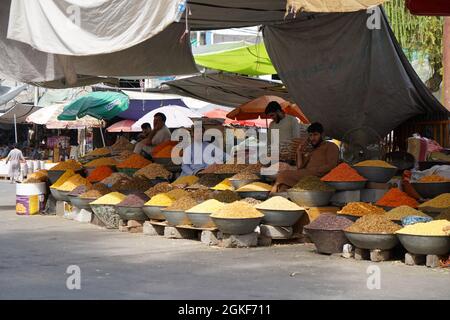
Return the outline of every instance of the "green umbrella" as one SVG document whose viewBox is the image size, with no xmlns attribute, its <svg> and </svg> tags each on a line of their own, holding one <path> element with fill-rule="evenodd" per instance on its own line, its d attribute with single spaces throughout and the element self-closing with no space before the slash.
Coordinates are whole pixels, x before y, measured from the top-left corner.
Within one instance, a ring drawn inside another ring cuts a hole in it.
<svg viewBox="0 0 450 320">
<path fill-rule="evenodd" d="M 85 116 L 88 115 L 98 119 L 104 119 L 108 120 L 113 118 L 122 112 L 128 109 L 129 105 L 129 99 L 127 95 L 116 92 L 93 92 L 81 97 L 64 107 L 63 112 L 58 116 L 58 120 L 67 121 L 72 121 Z"/>
</svg>

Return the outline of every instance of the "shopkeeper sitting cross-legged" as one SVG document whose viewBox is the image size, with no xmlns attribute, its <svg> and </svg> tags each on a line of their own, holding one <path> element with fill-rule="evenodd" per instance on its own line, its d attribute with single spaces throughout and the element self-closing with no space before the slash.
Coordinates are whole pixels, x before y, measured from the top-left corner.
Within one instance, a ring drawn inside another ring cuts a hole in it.
<svg viewBox="0 0 450 320">
<path fill-rule="evenodd" d="M 339 148 L 332 142 L 324 141 L 324 129 L 321 123 L 311 123 L 307 130 L 309 135 L 308 142 L 305 144 L 300 146 L 297 152 L 297 170 L 280 171 L 272 190 L 272 193 L 277 192 L 282 192 L 292 187 L 302 178 L 308 176 L 313 176 L 322 177 L 338 165 L 339 159 Z"/>
<path fill-rule="evenodd" d="M 136 144 L 134 152 L 139 154 L 143 151 L 148 154 L 151 154 L 152 149 L 159 144 L 164 143 L 162 142 L 170 141 L 171 137 L 171 133 L 165 123 L 166 121 L 166 116 L 162 113 L 156 113 L 154 116 L 153 129 L 149 130 L 149 128 L 143 126 L 143 134 L 144 136 L 142 140 Z"/>
</svg>

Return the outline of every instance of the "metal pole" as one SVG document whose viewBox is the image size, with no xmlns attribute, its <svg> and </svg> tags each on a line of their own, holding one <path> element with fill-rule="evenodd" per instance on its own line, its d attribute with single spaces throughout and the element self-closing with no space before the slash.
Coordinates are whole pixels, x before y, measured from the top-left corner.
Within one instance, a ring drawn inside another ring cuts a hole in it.
<svg viewBox="0 0 450 320">
<path fill-rule="evenodd" d="M 101 135 L 103 146 L 104 147 L 106 147 L 106 145 L 102 129 L 103 126 L 102 125 L 100 121 L 100 128 L 99 128 Z"/>
<path fill-rule="evenodd" d="M 17 130 L 17 125 L 16 114 L 14 114 L 14 122 L 15 138 L 15 142 L 17 145 L 18 141 Z"/>
<path fill-rule="evenodd" d="M 443 49 L 443 67 L 444 71 L 443 84 L 443 103 L 448 110 L 450 110 L 450 17 L 444 17 L 444 26 Z"/>
</svg>

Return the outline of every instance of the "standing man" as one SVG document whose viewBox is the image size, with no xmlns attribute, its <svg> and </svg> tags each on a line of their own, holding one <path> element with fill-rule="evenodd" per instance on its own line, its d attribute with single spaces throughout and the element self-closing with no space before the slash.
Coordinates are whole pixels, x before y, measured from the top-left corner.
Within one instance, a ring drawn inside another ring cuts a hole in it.
<svg viewBox="0 0 450 320">
<path fill-rule="evenodd" d="M 292 139 L 299 138 L 301 129 L 297 118 L 293 116 L 285 114 L 280 105 L 277 101 L 272 101 L 266 106 L 265 113 L 270 119 L 274 120 L 269 124 L 268 140 L 270 144 L 271 130 L 275 129 L 279 130 L 279 145 L 290 143 Z"/>
<path fill-rule="evenodd" d="M 21 162 L 24 162 L 25 160 L 21 150 L 18 149 L 16 144 L 13 144 L 13 148 L 9 153 L 6 159 L 6 164 L 10 163 L 9 171 L 9 175 L 11 179 L 11 183 L 16 183 L 19 179 L 21 167 L 20 166 Z"/>
<path fill-rule="evenodd" d="M 143 151 L 150 155 L 153 148 L 157 145 L 167 141 L 170 141 L 171 137 L 171 132 L 165 124 L 166 120 L 166 116 L 162 113 L 156 113 L 154 117 L 153 125 L 153 129 L 151 129 L 150 133 L 140 142 L 136 146 L 134 152 L 136 153 L 140 153 Z"/>
</svg>

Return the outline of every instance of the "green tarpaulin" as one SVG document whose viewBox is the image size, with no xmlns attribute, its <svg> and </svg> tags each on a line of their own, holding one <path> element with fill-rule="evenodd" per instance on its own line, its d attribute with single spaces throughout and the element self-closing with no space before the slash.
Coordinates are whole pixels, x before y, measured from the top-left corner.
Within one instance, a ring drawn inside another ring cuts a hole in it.
<svg viewBox="0 0 450 320">
<path fill-rule="evenodd" d="M 263 43 L 257 44 L 250 44 L 242 41 L 242 42 L 223 43 L 214 45 L 210 45 L 203 47 L 193 48 L 194 57 L 197 64 L 206 68 L 224 71 L 232 73 L 255 76 L 276 74 L 277 73 L 273 66 Z"/>
</svg>

